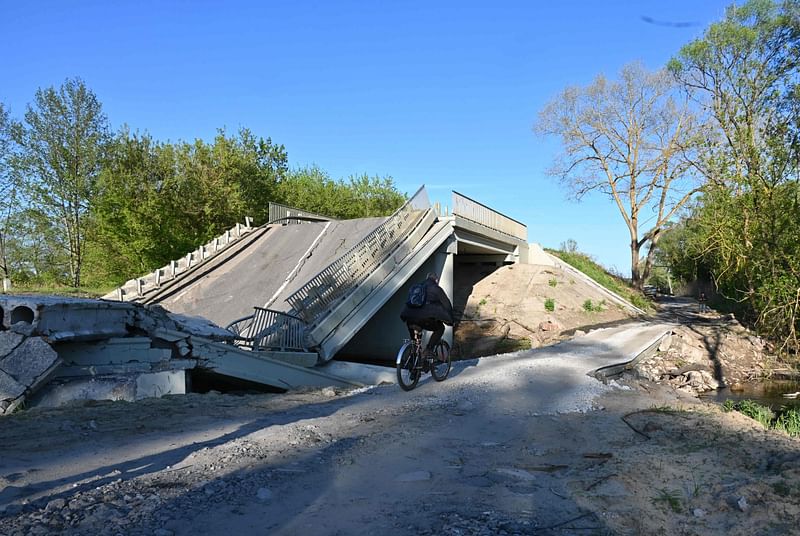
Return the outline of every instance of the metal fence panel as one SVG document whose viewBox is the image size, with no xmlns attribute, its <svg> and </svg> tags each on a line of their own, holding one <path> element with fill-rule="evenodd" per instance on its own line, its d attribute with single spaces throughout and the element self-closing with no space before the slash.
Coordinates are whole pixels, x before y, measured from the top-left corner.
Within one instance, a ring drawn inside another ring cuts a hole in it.
<svg viewBox="0 0 800 536">
<path fill-rule="evenodd" d="M 298 314 L 310 325 L 331 310 L 333 305 L 348 295 L 363 281 L 371 271 L 391 254 L 430 208 L 430 202 L 423 186 L 410 199 L 382 224 L 354 246 L 350 250 L 319 273 L 286 300 Z"/>
<path fill-rule="evenodd" d="M 483 225 L 492 229 L 514 237 L 523 240 L 527 241 L 527 226 L 459 193 L 453 191 L 453 214 Z"/>
</svg>

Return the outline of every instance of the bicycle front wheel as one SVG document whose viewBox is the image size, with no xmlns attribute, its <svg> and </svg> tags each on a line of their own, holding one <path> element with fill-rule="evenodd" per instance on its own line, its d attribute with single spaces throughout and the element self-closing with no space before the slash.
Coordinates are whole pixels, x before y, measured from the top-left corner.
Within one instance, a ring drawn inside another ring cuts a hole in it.
<svg viewBox="0 0 800 536">
<path fill-rule="evenodd" d="M 401 349 L 398 354 L 396 365 L 397 378 L 399 386 L 405 391 L 411 391 L 417 384 L 421 374 L 417 365 L 418 357 L 413 344 L 408 341 Z"/>
<path fill-rule="evenodd" d="M 451 358 L 449 345 L 446 341 L 442 340 L 434 347 L 434 360 L 431 367 L 431 374 L 436 381 L 442 381 L 446 379 L 451 369 Z"/>
</svg>

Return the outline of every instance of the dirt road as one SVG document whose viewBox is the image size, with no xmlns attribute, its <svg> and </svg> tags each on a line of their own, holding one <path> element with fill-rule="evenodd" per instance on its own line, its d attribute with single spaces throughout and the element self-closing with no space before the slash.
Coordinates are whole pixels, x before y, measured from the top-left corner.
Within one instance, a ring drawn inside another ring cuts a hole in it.
<svg viewBox="0 0 800 536">
<path fill-rule="evenodd" d="M 725 414 L 690 397 L 648 383 L 635 389 L 621 384 L 605 385 L 586 375 L 586 360 L 597 354 L 581 344 L 529 351 L 458 363 L 445 383 L 426 380 L 410 394 L 390 384 L 346 393 L 330 389 L 281 395 L 191 395 L 135 403 L 102 403 L 56 410 L 23 412 L 0 420 L 0 534 L 133 534 L 166 536 L 209 534 L 448 534 L 794 534 L 800 519 L 800 443 L 776 432 L 766 432 L 741 415 Z"/>
</svg>

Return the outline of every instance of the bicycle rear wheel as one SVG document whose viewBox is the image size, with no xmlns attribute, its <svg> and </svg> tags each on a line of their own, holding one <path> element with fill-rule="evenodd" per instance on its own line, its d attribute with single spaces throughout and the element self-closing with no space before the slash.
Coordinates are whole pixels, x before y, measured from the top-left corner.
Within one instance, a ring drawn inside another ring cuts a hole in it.
<svg viewBox="0 0 800 536">
<path fill-rule="evenodd" d="M 451 358 L 449 345 L 446 341 L 442 340 L 434 347 L 434 352 L 435 356 L 431 368 L 431 374 L 436 381 L 442 381 L 446 379 L 451 369 Z"/>
<path fill-rule="evenodd" d="M 397 378 L 399 386 L 405 391 L 410 391 L 416 386 L 420 378 L 421 372 L 417 366 L 418 356 L 414 346 L 410 341 L 403 346 L 398 354 L 396 365 Z"/>
</svg>

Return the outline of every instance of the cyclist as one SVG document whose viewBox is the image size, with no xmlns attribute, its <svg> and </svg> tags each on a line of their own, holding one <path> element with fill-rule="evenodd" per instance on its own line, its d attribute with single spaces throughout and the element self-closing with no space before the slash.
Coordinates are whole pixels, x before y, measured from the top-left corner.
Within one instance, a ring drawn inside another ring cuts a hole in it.
<svg viewBox="0 0 800 536">
<path fill-rule="evenodd" d="M 411 338 L 415 337 L 412 326 L 418 326 L 427 331 L 431 331 L 431 336 L 426 346 L 425 353 L 426 357 L 430 357 L 433 353 L 433 349 L 444 333 L 445 325 L 453 326 L 453 310 L 451 302 L 444 291 L 438 284 L 438 277 L 436 273 L 432 272 L 427 274 L 425 282 L 425 304 L 419 307 L 414 307 L 407 303 L 401 313 L 400 317 L 407 325 Z"/>
</svg>

